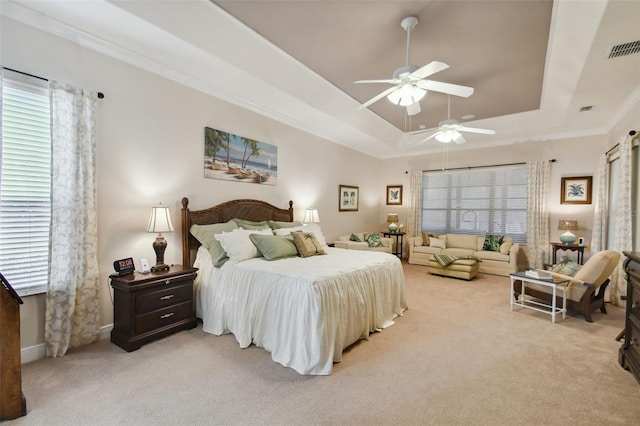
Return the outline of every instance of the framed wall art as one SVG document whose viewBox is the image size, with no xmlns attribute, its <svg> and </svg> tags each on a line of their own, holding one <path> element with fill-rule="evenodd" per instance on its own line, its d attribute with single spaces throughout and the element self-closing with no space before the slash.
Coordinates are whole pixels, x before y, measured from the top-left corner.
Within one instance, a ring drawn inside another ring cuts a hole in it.
<svg viewBox="0 0 640 426">
<path fill-rule="evenodd" d="M 359 187 L 353 186 L 343 185 L 339 185 L 339 211 L 358 211 L 359 195 Z"/>
<path fill-rule="evenodd" d="M 569 177 L 561 178 L 561 204 L 591 204 L 592 194 L 592 176 L 585 176 L 583 177 Z"/>
<path fill-rule="evenodd" d="M 269 185 L 277 185 L 277 146 L 263 142 L 211 128 L 205 127 L 204 148 L 204 178 Z"/>
<path fill-rule="evenodd" d="M 402 195 L 403 185 L 388 185 L 386 191 L 386 205 L 402 205 L 402 201 L 403 193 Z"/>
</svg>

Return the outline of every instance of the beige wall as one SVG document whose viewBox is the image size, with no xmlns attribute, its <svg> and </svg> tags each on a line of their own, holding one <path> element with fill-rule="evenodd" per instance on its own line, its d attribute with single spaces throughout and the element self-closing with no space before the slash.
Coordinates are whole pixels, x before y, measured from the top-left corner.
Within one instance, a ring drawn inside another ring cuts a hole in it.
<svg viewBox="0 0 640 426">
<path fill-rule="evenodd" d="M 126 257 L 155 259 L 151 244 L 155 236 L 144 232 L 150 208 L 160 202 L 171 207 L 176 232 L 165 235 L 168 243 L 165 262 L 180 263 L 180 198 L 190 197 L 192 208 L 197 209 L 235 198 L 259 198 L 283 207 L 293 199 L 297 219 L 301 219 L 305 208 L 314 207 L 319 210 L 323 230 L 329 240 L 350 231 L 384 229 L 387 212 L 400 213 L 400 222 L 406 222 L 406 207 L 385 206 L 386 185 L 402 184 L 408 190 L 408 171 L 442 167 L 440 155 L 380 160 L 353 151 L 214 98 L 129 65 L 2 17 L 2 65 L 92 90 L 105 92 L 106 98 L 100 101 L 97 151 L 100 290 L 101 323 L 106 327 L 112 323 L 112 303 L 108 280 L 113 260 Z M 576 217 L 580 222 L 580 235 L 590 237 L 593 206 L 575 207 L 559 204 L 560 178 L 564 176 L 595 175 L 598 156 L 616 142 L 612 134 L 510 146 L 504 149 L 449 151 L 448 167 L 474 166 L 556 158 L 552 169 L 550 195 L 551 223 L 562 217 Z M 266 186 L 204 179 L 202 167 L 204 126 L 216 128 L 278 145 L 278 186 Z M 21 312 L 22 348 L 38 346 L 44 341 L 44 295 L 26 297 Z M 360 210 L 356 212 L 337 212 L 337 188 L 339 184 L 360 186 Z M 622 121 L 621 128 L 640 128 L 636 115 L 631 114 Z M 552 238 L 557 237 L 559 231 L 551 229 Z"/>
</svg>

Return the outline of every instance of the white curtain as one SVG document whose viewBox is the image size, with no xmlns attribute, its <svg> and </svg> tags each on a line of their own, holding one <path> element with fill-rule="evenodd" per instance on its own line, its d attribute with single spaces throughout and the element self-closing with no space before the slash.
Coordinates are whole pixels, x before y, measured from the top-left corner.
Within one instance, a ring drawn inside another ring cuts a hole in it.
<svg viewBox="0 0 640 426">
<path fill-rule="evenodd" d="M 613 242 L 613 247 L 608 248 L 621 252 L 626 251 L 632 251 L 632 178 L 632 137 L 627 135 L 622 138 L 619 142 L 619 174 L 617 191 L 618 197 L 616 201 L 616 211 L 610 213 L 616 215 Z M 621 305 L 620 296 L 626 295 L 626 279 L 623 264 L 625 257 L 623 256 L 620 261 L 619 265 L 611 276 L 611 282 L 609 288 L 610 302 L 615 305 Z"/>
<path fill-rule="evenodd" d="M 527 226 L 526 235 L 527 245 L 526 250 L 529 266 L 535 268 L 543 268 L 548 259 L 549 247 L 549 216 L 547 207 L 550 167 L 550 161 L 542 161 L 540 162 L 527 162 Z"/>
<path fill-rule="evenodd" d="M 421 235 L 422 200 L 422 171 L 411 171 L 409 174 L 409 193 L 407 209 L 408 210 L 407 219 L 407 235 L 410 237 Z"/>
<path fill-rule="evenodd" d="M 608 204 L 609 190 L 609 175 L 608 158 L 607 154 L 603 154 L 599 162 L 597 174 L 597 180 L 598 184 L 596 191 L 594 202 L 594 220 L 591 244 L 591 252 L 594 253 L 601 251 L 607 248 Z"/>
<path fill-rule="evenodd" d="M 47 355 L 54 357 L 64 355 L 68 348 L 93 342 L 98 338 L 100 322 L 98 295 L 97 232 L 95 150 L 96 96 L 80 89 L 50 81 L 52 156 L 52 214 L 50 252 L 50 266 L 46 305 L 45 339 Z"/>
</svg>

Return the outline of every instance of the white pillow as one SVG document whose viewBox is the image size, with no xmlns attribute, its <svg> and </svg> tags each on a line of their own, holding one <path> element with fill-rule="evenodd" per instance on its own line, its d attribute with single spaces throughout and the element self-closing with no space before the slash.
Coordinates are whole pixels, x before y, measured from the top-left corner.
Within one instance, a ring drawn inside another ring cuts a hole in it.
<svg viewBox="0 0 640 426">
<path fill-rule="evenodd" d="M 215 239 L 219 241 L 221 245 L 231 260 L 239 261 L 257 257 L 261 256 L 256 248 L 249 238 L 249 234 L 273 235 L 273 234 L 270 228 L 262 230 L 246 230 L 242 228 L 237 228 L 232 231 L 214 235 Z"/>
<path fill-rule="evenodd" d="M 292 232 L 297 231 L 301 231 L 307 233 L 313 233 L 320 244 L 324 246 L 327 246 L 326 240 L 323 234 L 319 225 L 315 224 L 306 224 L 306 225 L 288 228 L 280 228 L 274 230 L 277 235 L 288 235 Z"/>
<path fill-rule="evenodd" d="M 429 246 L 434 247 L 445 249 L 446 247 L 445 240 L 437 238 L 431 237 L 429 239 Z"/>
</svg>

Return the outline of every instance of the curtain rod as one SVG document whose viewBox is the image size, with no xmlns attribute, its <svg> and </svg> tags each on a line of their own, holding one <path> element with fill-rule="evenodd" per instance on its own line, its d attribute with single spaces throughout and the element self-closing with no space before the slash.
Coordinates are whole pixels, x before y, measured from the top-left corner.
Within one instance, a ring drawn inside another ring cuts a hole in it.
<svg viewBox="0 0 640 426">
<path fill-rule="evenodd" d="M 3 69 L 10 71 L 27 76 L 45 81 L 49 81 L 49 79 L 18 70 L 3 66 Z M 106 96 L 101 92 L 97 92 L 98 99 L 102 99 Z"/>
<path fill-rule="evenodd" d="M 619 143 L 617 143 L 611 148 L 607 151 L 606 150 L 605 155 L 608 155 L 613 151 L 619 147 Z M 627 134 L 633 138 L 636 133 L 638 133 L 634 130 L 630 130 Z"/>
<path fill-rule="evenodd" d="M 527 162 L 518 162 L 514 163 L 496 164 L 492 165 L 476 166 L 461 167 L 444 169 L 422 170 L 423 173 L 430 172 L 443 171 L 464 170 L 468 170 L 481 168 L 496 167 L 504 166 L 521 165 L 525 165 Z M 556 159 L 551 159 L 550 162 L 556 162 Z M 408 174 L 408 171 L 404 172 Z"/>
</svg>

